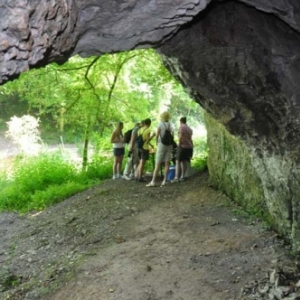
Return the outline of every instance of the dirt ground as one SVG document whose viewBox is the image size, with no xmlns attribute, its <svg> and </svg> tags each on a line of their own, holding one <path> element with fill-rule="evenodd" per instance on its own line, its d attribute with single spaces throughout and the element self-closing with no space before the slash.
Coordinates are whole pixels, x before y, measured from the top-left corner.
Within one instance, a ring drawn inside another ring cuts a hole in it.
<svg viewBox="0 0 300 300">
<path fill-rule="evenodd" d="M 193 175 L 188 181 L 161 187 L 146 188 L 144 183 L 139 183 L 122 179 L 105 181 L 97 186 L 76 195 L 40 213 L 21 216 L 10 213 L 0 213 L 0 299 L 93 300 L 210 300 L 248 299 L 244 288 L 251 282 L 260 282 L 265 280 L 274 267 L 279 265 L 290 266 L 296 265 L 288 258 L 289 248 L 277 236 L 274 232 L 265 230 L 262 222 L 247 217 L 240 213 L 240 209 L 232 204 L 226 196 L 210 187 L 207 173 Z"/>
</svg>

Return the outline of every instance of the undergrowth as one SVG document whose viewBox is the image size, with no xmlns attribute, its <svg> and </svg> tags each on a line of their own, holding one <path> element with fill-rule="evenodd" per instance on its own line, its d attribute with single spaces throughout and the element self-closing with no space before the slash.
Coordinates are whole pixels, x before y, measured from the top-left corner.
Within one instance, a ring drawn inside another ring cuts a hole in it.
<svg viewBox="0 0 300 300">
<path fill-rule="evenodd" d="M 41 210 L 48 206 L 61 201 L 66 198 L 87 188 L 92 185 L 93 181 L 85 173 L 79 172 L 73 164 L 64 160 L 60 154 L 43 154 L 36 157 L 17 157 L 14 163 L 12 174 L 6 175 L 2 174 L 0 178 L 0 186 L 1 190 L 0 199 L 0 211 L 6 210 L 22 212 L 26 212 L 34 210 Z"/>
<path fill-rule="evenodd" d="M 38 156 L 17 156 L 14 161 L 9 173 L 10 174 L 0 173 L 0 211 L 15 211 L 23 213 L 42 210 L 49 206 L 62 201 L 67 198 L 96 184 L 101 180 L 111 178 L 113 158 L 105 153 L 98 155 L 94 155 L 91 159 L 85 172 L 76 167 L 74 163 L 66 160 L 60 152 L 56 153 L 41 154 Z M 203 171 L 206 167 L 206 151 L 205 154 L 198 154 L 193 158 L 191 163 L 192 167 L 195 171 Z M 149 161 L 146 166 L 149 171 L 153 171 L 153 162 Z M 125 166 L 126 158 L 123 162 L 123 167 Z"/>
</svg>

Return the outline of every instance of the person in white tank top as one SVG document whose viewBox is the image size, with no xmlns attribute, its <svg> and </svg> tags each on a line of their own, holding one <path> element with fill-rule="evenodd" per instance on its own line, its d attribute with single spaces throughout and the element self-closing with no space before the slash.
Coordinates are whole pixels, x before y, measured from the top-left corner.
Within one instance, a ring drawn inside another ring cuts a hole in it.
<svg viewBox="0 0 300 300">
<path fill-rule="evenodd" d="M 125 151 L 124 138 L 122 130 L 123 130 L 123 122 L 118 122 L 116 126 L 116 128 L 113 132 L 111 136 L 111 142 L 113 146 L 114 163 L 113 164 L 113 179 L 116 179 L 121 178 L 121 173 L 122 163 Z"/>
</svg>

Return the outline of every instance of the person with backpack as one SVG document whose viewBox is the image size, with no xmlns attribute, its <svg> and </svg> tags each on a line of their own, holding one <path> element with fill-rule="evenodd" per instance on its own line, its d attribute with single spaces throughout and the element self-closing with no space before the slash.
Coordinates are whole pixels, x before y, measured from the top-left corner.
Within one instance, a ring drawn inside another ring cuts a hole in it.
<svg viewBox="0 0 300 300">
<path fill-rule="evenodd" d="M 124 142 L 124 137 L 122 132 L 123 128 L 123 122 L 118 122 L 116 126 L 116 128 L 113 132 L 111 136 L 111 140 L 110 140 L 113 146 L 114 163 L 113 164 L 113 179 L 116 179 L 121 178 L 121 173 L 122 163 L 125 151 Z"/>
<path fill-rule="evenodd" d="M 139 129 L 144 126 L 144 121 L 143 121 L 136 123 L 134 128 L 131 130 L 130 135 L 130 139 L 125 141 L 125 144 L 127 141 L 128 145 L 128 158 L 124 171 L 122 179 L 131 180 L 136 177 L 137 177 L 137 170 L 139 163 L 139 157 L 138 148 L 136 143 L 136 139 L 137 135 Z M 123 135 L 126 136 L 126 133 Z"/>
<path fill-rule="evenodd" d="M 151 127 L 151 121 L 149 118 L 144 120 L 144 126 L 139 129 L 138 134 L 136 140 L 136 142 L 139 154 L 140 160 L 138 168 L 137 175 L 138 175 L 136 180 L 139 182 L 143 182 L 147 181 L 143 178 L 142 174 L 143 176 L 144 167 L 146 162 L 149 158 L 149 144 L 151 140 L 152 139 L 150 125 Z"/>
<path fill-rule="evenodd" d="M 161 113 L 161 121 L 158 125 L 156 132 L 156 141 L 157 147 L 155 161 L 155 166 L 151 182 L 145 186 L 148 187 L 156 187 L 156 180 L 161 164 L 164 164 L 164 177 L 162 182 L 160 186 L 162 187 L 166 185 L 167 175 L 168 175 L 171 157 L 172 151 L 172 146 L 174 142 L 173 135 L 174 137 L 174 131 L 173 127 L 170 122 L 170 115 L 168 111 Z"/>
<path fill-rule="evenodd" d="M 190 161 L 193 155 L 193 145 L 192 136 L 193 132 L 191 128 L 186 124 L 188 118 L 184 117 L 180 117 L 180 126 L 178 132 L 178 146 L 176 156 L 176 165 L 175 176 L 171 183 L 173 183 L 185 180 L 185 176 L 187 169 L 188 162 Z"/>
</svg>

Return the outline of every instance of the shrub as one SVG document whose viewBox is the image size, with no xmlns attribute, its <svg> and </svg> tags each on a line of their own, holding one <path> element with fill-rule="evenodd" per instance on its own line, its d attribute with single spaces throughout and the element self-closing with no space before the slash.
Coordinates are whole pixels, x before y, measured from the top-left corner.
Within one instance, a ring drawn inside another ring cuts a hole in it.
<svg viewBox="0 0 300 300">
<path fill-rule="evenodd" d="M 204 171 L 207 167 L 207 156 L 205 155 L 197 155 L 199 156 L 194 156 L 192 160 L 192 165 L 194 170 L 198 172 L 200 171 Z"/>
<path fill-rule="evenodd" d="M 73 165 L 66 162 L 57 154 L 47 155 L 43 154 L 37 157 L 19 157 L 16 160 L 11 178 L 3 177 L 5 176 L 0 177 L 0 185 L 1 189 L 0 200 L 0 209 L 22 211 L 22 212 L 37 208 L 41 209 L 50 204 L 55 203 L 87 187 L 89 183 L 85 182 L 81 183 L 82 179 Z M 43 196 L 43 201 L 41 200 Z"/>
<path fill-rule="evenodd" d="M 52 154 L 42 154 L 37 157 L 30 157 L 26 156 L 16 161 L 16 165 L 14 167 L 14 171 L 13 175 L 14 181 L 18 183 L 18 186 L 24 189 L 29 192 L 33 192 L 37 190 L 42 190 L 51 185 L 60 184 L 64 182 L 74 180 L 77 176 L 77 171 L 73 165 L 63 160 L 62 156 L 57 153 Z"/>
<path fill-rule="evenodd" d="M 60 202 L 68 197 L 73 195 L 86 189 L 89 185 L 76 182 L 66 182 L 60 185 L 51 185 L 46 189 L 42 191 L 37 191 L 32 195 L 27 207 L 27 211 L 36 210 L 42 210 L 49 206 Z"/>
<path fill-rule="evenodd" d="M 92 158 L 91 162 L 89 162 L 88 167 L 86 172 L 86 176 L 90 179 L 99 179 L 101 180 L 106 179 L 111 177 L 113 160 L 111 157 L 105 156 L 94 155 Z"/>
</svg>

